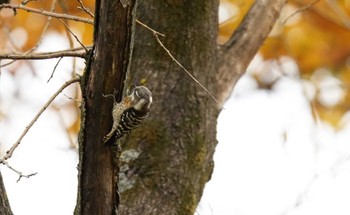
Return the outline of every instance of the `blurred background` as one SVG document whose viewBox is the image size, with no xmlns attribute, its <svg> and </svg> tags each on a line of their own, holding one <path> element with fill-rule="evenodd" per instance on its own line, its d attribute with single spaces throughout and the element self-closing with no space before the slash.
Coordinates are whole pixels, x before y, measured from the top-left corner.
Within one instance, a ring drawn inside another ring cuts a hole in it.
<svg viewBox="0 0 350 215">
<path fill-rule="evenodd" d="M 350 116 L 349 112 L 350 62 L 350 0 L 320 0 L 316 1 L 292 0 L 285 6 L 280 18 L 266 41 L 244 75 L 237 84 L 231 97 L 227 102 L 218 119 L 218 144 L 215 155 L 215 169 L 211 180 L 207 185 L 196 214 L 205 215 L 247 215 L 264 214 L 269 215 L 350 214 Z M 24 177 L 17 183 L 18 175 L 4 165 L 0 166 L 14 214 L 46 214 L 54 208 L 55 214 L 72 214 L 75 205 L 77 182 L 77 134 L 79 130 L 79 86 L 73 85 L 63 91 L 44 113 L 25 137 L 9 162 L 11 166 L 24 174 L 38 173 L 28 179 Z M 18 138 L 24 129 L 52 94 L 66 81 L 76 74 L 81 74 L 85 65 L 83 60 L 74 58 L 26 61 L 0 60 L 0 156 L 4 154 Z M 0 53 L 23 52 L 28 53 L 57 51 L 81 46 L 60 21 L 40 15 L 17 10 L 15 17 L 14 10 L 0 9 Z M 218 44 L 225 44 L 252 5 L 253 0 L 220 0 Z M 82 9 L 78 1 L 31 1 L 25 6 L 90 18 Z M 92 44 L 92 25 L 64 20 L 66 24 L 84 45 Z M 94 12 L 94 0 L 82 1 L 87 8 Z M 10 2 L 18 5 L 19 0 Z"/>
</svg>

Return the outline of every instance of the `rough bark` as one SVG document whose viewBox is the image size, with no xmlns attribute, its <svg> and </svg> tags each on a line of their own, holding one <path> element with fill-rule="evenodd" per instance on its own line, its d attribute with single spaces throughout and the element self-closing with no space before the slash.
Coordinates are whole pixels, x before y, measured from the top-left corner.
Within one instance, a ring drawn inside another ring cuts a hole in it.
<svg viewBox="0 0 350 215">
<path fill-rule="evenodd" d="M 113 94 L 114 89 L 118 92 L 117 99 L 119 101 L 122 95 L 124 83 L 125 75 L 127 71 L 131 54 L 132 36 L 133 32 L 132 28 L 134 21 L 134 13 L 135 0 L 130 0 L 128 7 L 123 7 L 120 1 L 110 0 L 101 0 L 96 2 L 94 41 L 94 46 L 87 62 L 87 67 L 81 85 L 83 97 L 81 130 L 79 136 L 79 181 L 78 196 L 75 214 L 89 214 L 93 215 L 100 214 L 106 215 L 110 214 L 114 214 L 119 202 L 119 197 L 117 193 L 118 169 L 113 149 L 106 147 L 102 141 L 103 136 L 108 133 L 112 125 L 112 118 L 111 114 L 113 99 L 103 97 L 103 94 Z"/>
<path fill-rule="evenodd" d="M 138 25 L 136 29 L 134 51 L 132 63 L 131 74 L 128 78 L 128 83 L 135 83 L 144 82 L 149 87 L 153 94 L 154 103 L 149 118 L 145 124 L 127 137 L 122 157 L 133 154 L 133 159 L 125 159 L 121 174 L 122 181 L 120 185 L 122 189 L 120 213 L 125 215 L 154 214 L 180 215 L 193 214 L 201 197 L 205 183 L 209 180 L 213 167 L 212 157 L 216 143 L 216 121 L 219 111 L 216 104 L 166 53 L 156 41 L 151 32 Z M 151 0 L 140 2 L 137 11 L 138 19 L 166 36 L 161 38 L 165 45 L 184 66 L 211 92 L 216 93 L 214 80 L 216 69 L 216 63 L 217 13 L 218 1 L 173 1 Z"/>
<path fill-rule="evenodd" d="M 0 214 L 3 215 L 13 215 L 7 196 L 7 194 L 4 185 L 2 176 L 0 171 Z"/>
</svg>

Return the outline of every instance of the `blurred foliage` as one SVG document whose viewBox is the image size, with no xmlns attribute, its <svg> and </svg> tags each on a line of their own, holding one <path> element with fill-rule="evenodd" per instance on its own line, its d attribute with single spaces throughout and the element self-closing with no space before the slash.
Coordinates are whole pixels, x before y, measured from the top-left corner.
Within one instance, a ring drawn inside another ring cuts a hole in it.
<svg viewBox="0 0 350 215">
<path fill-rule="evenodd" d="M 350 0 L 344 0 L 335 1 L 327 0 L 290 0 L 285 7 L 279 20 L 275 25 L 273 30 L 267 40 L 261 48 L 260 53 L 266 61 L 273 61 L 280 62 L 281 58 L 288 57 L 297 64 L 301 79 L 306 84 L 305 93 L 310 102 L 315 117 L 324 120 L 337 128 L 344 114 L 350 109 L 350 96 L 349 92 L 350 82 Z M 225 13 L 221 14 L 218 43 L 222 44 L 228 40 L 251 6 L 254 1 L 250 0 L 246 1 L 240 0 L 221 0 L 221 10 Z M 271 81 L 269 78 L 260 77 L 265 75 L 272 76 L 264 71 L 260 71 L 260 73 L 255 77 L 260 87 L 271 88 L 276 80 Z M 284 75 L 282 70 L 280 77 Z"/>
</svg>

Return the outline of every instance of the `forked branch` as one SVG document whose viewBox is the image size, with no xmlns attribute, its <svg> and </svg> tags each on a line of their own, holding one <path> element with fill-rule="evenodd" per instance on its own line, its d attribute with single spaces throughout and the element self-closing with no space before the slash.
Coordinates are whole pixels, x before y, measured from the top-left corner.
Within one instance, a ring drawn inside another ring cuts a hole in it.
<svg viewBox="0 0 350 215">
<path fill-rule="evenodd" d="M 73 83 L 78 82 L 80 81 L 80 77 L 76 77 L 78 78 L 74 78 L 64 83 L 49 99 L 45 104 L 39 111 L 32 120 L 26 127 L 22 133 L 19 138 L 6 153 L 4 157 L 0 160 L 0 163 L 6 164 L 4 162 L 12 156 L 15 150 L 20 144 L 22 140 L 28 132 L 30 129 L 41 115 L 49 106 L 58 95 L 67 87 Z"/>
<path fill-rule="evenodd" d="M 18 183 L 21 179 L 21 178 L 26 177 L 24 178 L 29 178 L 36 175 L 37 173 L 38 172 L 28 174 L 24 174 L 20 171 L 19 171 L 8 164 L 8 162 L 4 161 L 3 160 L 3 164 L 7 166 L 9 169 L 18 174 L 19 178 L 17 180 Z"/>
</svg>

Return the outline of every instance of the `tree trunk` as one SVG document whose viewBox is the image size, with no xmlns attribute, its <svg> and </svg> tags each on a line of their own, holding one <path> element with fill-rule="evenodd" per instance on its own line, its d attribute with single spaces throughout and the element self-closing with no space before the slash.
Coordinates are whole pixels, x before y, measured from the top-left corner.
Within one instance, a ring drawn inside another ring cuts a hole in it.
<svg viewBox="0 0 350 215">
<path fill-rule="evenodd" d="M 7 196 L 6 190 L 4 186 L 3 179 L 0 171 L 0 214 L 3 215 L 13 215 L 12 211 L 11 210 Z"/>
<path fill-rule="evenodd" d="M 76 207 L 75 214 L 94 215 L 100 214 L 106 215 L 115 214 L 119 203 L 118 186 L 117 187 L 119 169 L 115 149 L 105 146 L 102 140 L 103 136 L 107 134 L 112 126 L 112 107 L 113 99 L 103 97 L 104 94 L 112 94 L 115 89 L 118 93 L 117 100 L 120 101 L 123 90 L 125 75 L 127 71 L 131 54 L 132 36 L 132 28 L 134 21 L 134 12 L 135 0 L 130 0 L 127 6 L 122 5 L 120 1 L 110 0 L 101 0 L 96 2 L 94 40 L 94 46 L 87 62 L 87 67 L 81 85 L 83 97 L 81 130 L 79 136 L 79 183 L 77 203 Z"/>
<path fill-rule="evenodd" d="M 136 26 L 135 43 L 130 77 L 128 77 L 128 84 L 144 82 L 152 90 L 154 102 L 147 123 L 129 135 L 126 141 L 127 145 L 123 151 L 122 158 L 133 155 L 132 159 L 125 159 L 122 168 L 125 172 L 121 172 L 121 204 L 120 213 L 125 215 L 154 214 L 180 215 L 193 214 L 201 197 L 204 186 L 209 179 L 213 169 L 212 157 L 216 143 L 216 121 L 219 111 L 216 104 L 204 90 L 200 87 L 170 58 L 157 42 L 151 32 L 140 26 Z M 166 35 L 160 38 L 176 59 L 180 62 L 212 93 L 216 92 L 215 83 L 211 80 L 215 79 L 216 65 L 217 11 L 218 1 L 173 1 L 152 0 L 140 2 L 137 11 L 139 20 L 158 31 Z"/>
</svg>

